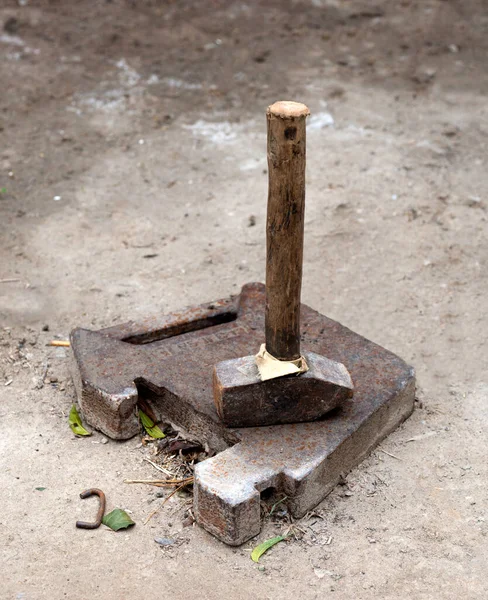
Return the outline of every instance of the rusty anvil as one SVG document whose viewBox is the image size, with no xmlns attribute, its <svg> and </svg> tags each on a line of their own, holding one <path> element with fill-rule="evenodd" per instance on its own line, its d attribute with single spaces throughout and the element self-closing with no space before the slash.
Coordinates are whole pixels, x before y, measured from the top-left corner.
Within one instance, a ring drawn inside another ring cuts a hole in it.
<svg viewBox="0 0 488 600">
<path fill-rule="evenodd" d="M 370 450 L 412 413 L 414 404 L 415 378 L 413 369 L 395 355 L 300 303 L 302 266 L 305 159 L 305 121 L 309 110 L 303 105 L 289 102 L 272 105 L 267 112 L 269 178 L 266 287 L 258 283 L 245 284 L 239 295 L 169 314 L 95 331 L 75 328 L 70 337 L 73 354 L 72 371 L 80 406 L 86 421 L 113 439 L 128 439 L 140 431 L 136 406 L 142 406 L 157 421 L 170 422 L 204 444 L 215 455 L 195 467 L 194 510 L 198 523 L 228 545 L 240 545 L 260 532 L 260 493 L 270 489 L 287 497 L 284 503 L 293 517 L 300 518 L 330 492 L 342 476 L 361 461 Z"/>
</svg>

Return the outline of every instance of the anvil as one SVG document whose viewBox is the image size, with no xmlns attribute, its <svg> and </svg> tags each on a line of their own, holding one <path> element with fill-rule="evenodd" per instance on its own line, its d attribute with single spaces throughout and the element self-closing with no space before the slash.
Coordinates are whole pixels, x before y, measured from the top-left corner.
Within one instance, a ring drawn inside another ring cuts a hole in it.
<svg viewBox="0 0 488 600">
<path fill-rule="evenodd" d="M 415 378 L 413 369 L 395 355 L 300 302 L 303 207 L 299 202 L 304 186 L 304 155 L 295 144 L 304 143 L 304 121 L 309 109 L 274 105 L 268 112 L 268 163 L 270 167 L 270 185 L 284 201 L 286 219 L 275 221 L 268 197 L 268 232 L 294 232 L 295 266 L 287 275 L 282 267 L 270 266 L 269 254 L 283 253 L 283 243 L 276 249 L 277 238 L 268 235 L 267 285 L 251 283 L 244 286 L 239 295 L 169 314 L 96 331 L 75 328 L 70 337 L 73 354 L 73 375 L 80 405 L 86 421 L 113 439 L 127 439 L 139 432 L 137 405 L 143 405 L 157 421 L 170 422 L 204 444 L 215 455 L 195 466 L 194 511 L 198 523 L 227 544 L 240 545 L 260 531 L 260 495 L 271 488 L 287 497 L 284 502 L 293 518 L 301 517 L 325 497 L 339 481 L 341 474 L 347 473 L 414 410 Z M 285 361 L 305 356 L 310 370 L 261 382 L 258 365 L 253 358 L 263 341 L 273 350 L 273 356 Z M 226 410 L 229 423 L 222 412 L 222 386 L 229 382 Z M 282 169 L 286 163 L 295 176 L 277 177 L 276 169 Z M 282 423 L 269 426 L 251 426 L 265 422 Z M 281 289 L 278 300 L 272 295 Z M 303 161 L 289 167 L 292 160 Z M 279 124 L 269 124 L 276 117 Z"/>
</svg>

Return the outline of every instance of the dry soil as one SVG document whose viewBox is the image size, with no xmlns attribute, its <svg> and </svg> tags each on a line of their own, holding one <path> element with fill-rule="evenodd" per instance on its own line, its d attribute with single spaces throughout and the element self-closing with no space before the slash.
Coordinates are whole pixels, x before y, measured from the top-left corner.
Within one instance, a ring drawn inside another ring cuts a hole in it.
<svg viewBox="0 0 488 600">
<path fill-rule="evenodd" d="M 272 1 L 0 0 L 0 488 L 0 598 L 10 599 L 261 598 L 414 599 L 488 598 L 487 430 L 487 255 L 488 11 L 483 0 L 350 0 Z M 98 432 L 88 439 L 74 438 L 66 422 L 74 398 L 65 349 L 45 346 L 53 338 L 65 339 L 73 326 L 95 328 L 230 295 L 246 281 L 263 280 L 266 195 L 265 107 L 277 99 L 295 99 L 309 104 L 308 176 L 303 301 L 401 356 L 418 369 L 418 401 L 415 413 L 318 507 L 318 513 L 298 524 L 297 538 L 276 546 L 255 566 L 248 549 L 284 528 L 267 522 L 258 539 L 236 550 L 225 546 L 196 526 L 182 527 L 186 499 L 175 496 L 145 527 L 142 522 L 160 501 L 149 487 L 124 485 L 124 478 L 151 478 L 154 474 L 138 437 L 124 443 L 106 442 Z M 73 522 L 95 511 L 95 501 L 78 499 L 79 491 L 96 485 L 107 491 L 108 507 L 128 508 L 138 525 L 125 532 L 76 530 Z M 174 538 L 175 545 L 162 549 L 153 538 Z"/>
</svg>

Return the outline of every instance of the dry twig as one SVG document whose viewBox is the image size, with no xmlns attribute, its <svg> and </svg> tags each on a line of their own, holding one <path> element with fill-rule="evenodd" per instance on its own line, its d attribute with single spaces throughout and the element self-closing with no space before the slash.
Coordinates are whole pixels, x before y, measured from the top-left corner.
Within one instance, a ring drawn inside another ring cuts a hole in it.
<svg viewBox="0 0 488 600">
<path fill-rule="evenodd" d="M 395 459 L 399 460 L 400 461 L 404 461 L 401 458 L 380 448 L 378 448 L 378 450 Z"/>
<path fill-rule="evenodd" d="M 171 477 L 173 475 L 171 472 L 159 465 L 158 465 L 146 457 L 142 459 L 147 462 L 153 466 L 154 468 L 163 473 Z"/>
<path fill-rule="evenodd" d="M 165 504 L 169 499 L 179 491 L 191 483 L 192 483 L 192 481 L 190 482 L 186 482 L 179 486 L 170 493 L 164 500 L 161 505 L 154 510 L 148 517 L 144 523 L 145 526 L 149 521 Z"/>
<path fill-rule="evenodd" d="M 156 480 L 124 480 L 124 483 L 131 484 L 143 484 L 152 485 L 158 487 L 169 487 L 177 485 L 182 484 L 188 485 L 193 483 L 193 477 L 188 477 L 190 478 L 180 479 Z"/>
</svg>

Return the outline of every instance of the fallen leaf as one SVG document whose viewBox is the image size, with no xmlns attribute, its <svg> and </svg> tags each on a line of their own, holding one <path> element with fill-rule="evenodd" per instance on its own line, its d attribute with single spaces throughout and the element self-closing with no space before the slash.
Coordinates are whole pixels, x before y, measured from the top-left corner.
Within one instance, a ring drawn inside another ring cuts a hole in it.
<svg viewBox="0 0 488 600">
<path fill-rule="evenodd" d="M 271 516 L 275 510 L 278 505 L 285 501 L 285 500 L 289 497 L 285 496 L 284 497 L 280 499 L 273 504 L 269 513 L 269 516 Z"/>
<path fill-rule="evenodd" d="M 161 439 L 166 437 L 159 427 L 153 422 L 151 418 L 146 415 L 143 411 L 139 409 L 139 416 L 142 424 L 147 434 L 151 437 L 157 439 Z"/>
<path fill-rule="evenodd" d="M 169 453 L 178 453 L 181 449 L 182 453 L 193 451 L 197 451 L 199 452 L 203 450 L 202 446 L 199 444 L 194 442 L 190 442 L 183 440 L 174 440 L 168 444 L 166 451 Z"/>
<path fill-rule="evenodd" d="M 102 523 L 114 531 L 127 528 L 135 524 L 126 512 L 121 509 L 116 508 L 109 513 L 104 516 L 102 520 Z"/>
<path fill-rule="evenodd" d="M 265 552 L 278 543 L 287 539 L 283 536 L 277 536 L 266 541 L 260 544 L 254 548 L 251 554 L 251 558 L 255 563 L 259 562 L 259 559 Z"/>
<path fill-rule="evenodd" d="M 69 414 L 69 425 L 74 434 L 78 436 L 89 436 L 93 434 L 84 428 L 80 417 L 77 410 L 76 405 L 73 404 Z"/>
<path fill-rule="evenodd" d="M 45 487 L 36 487 L 35 489 L 38 491 L 43 491 L 47 488 Z"/>
</svg>

